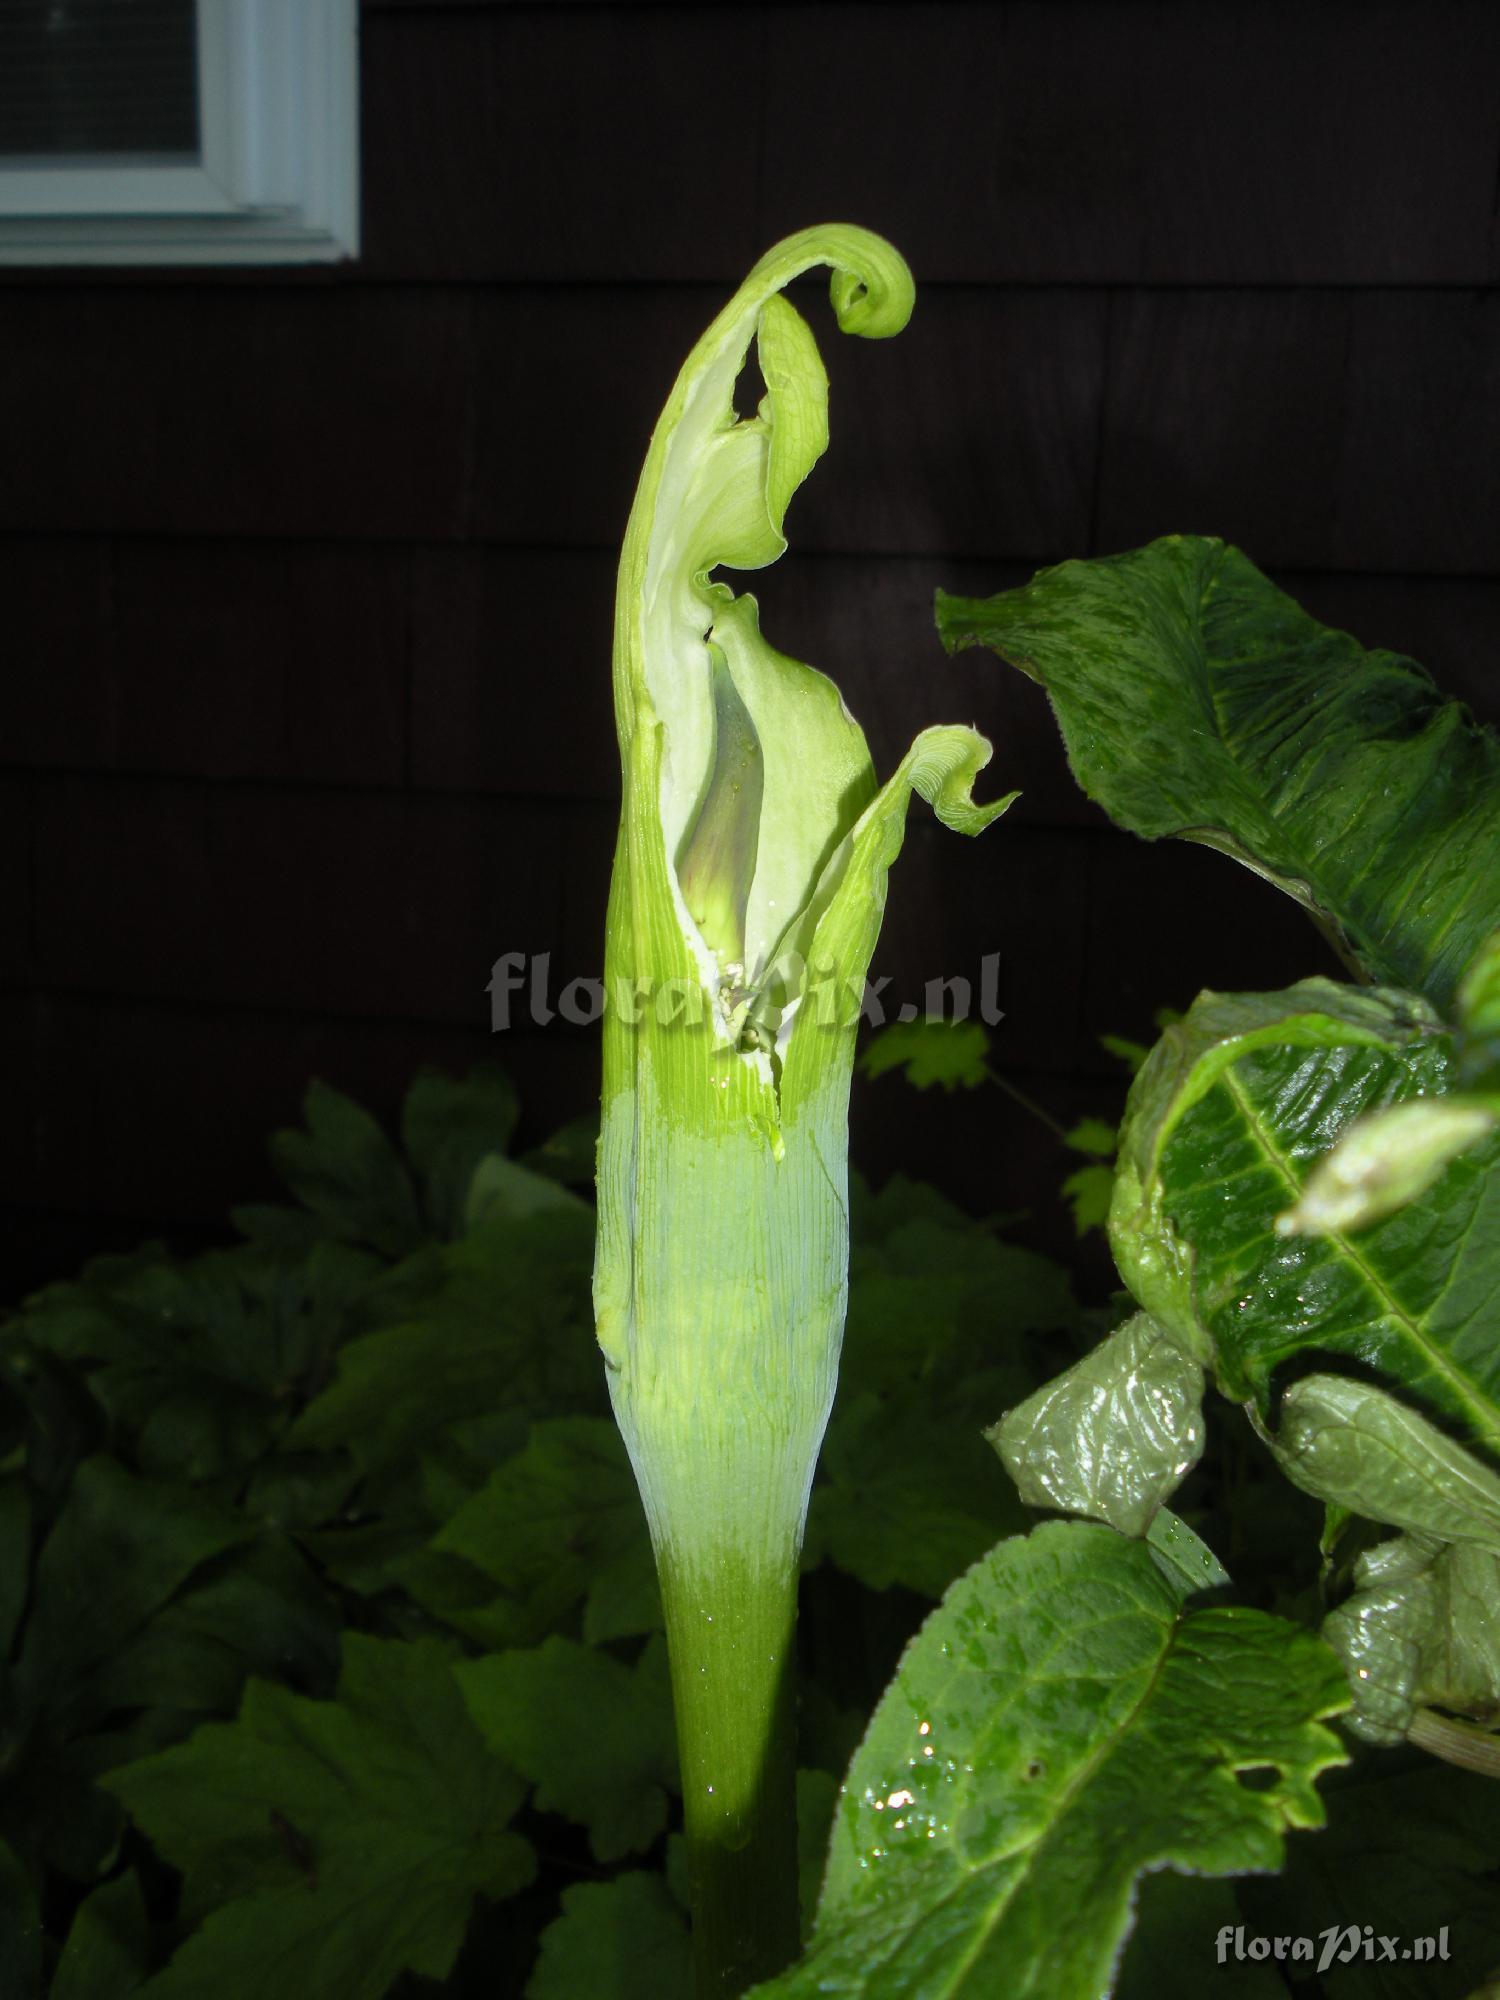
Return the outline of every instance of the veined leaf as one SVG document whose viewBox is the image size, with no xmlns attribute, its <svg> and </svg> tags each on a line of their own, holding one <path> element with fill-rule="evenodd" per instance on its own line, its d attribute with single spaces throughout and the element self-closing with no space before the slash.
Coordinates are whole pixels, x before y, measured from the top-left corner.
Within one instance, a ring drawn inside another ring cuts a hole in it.
<svg viewBox="0 0 1500 2000">
<path fill-rule="evenodd" d="M 1465 973 L 1457 995 L 1461 1046 L 1460 1079 L 1465 1089 L 1500 1091 L 1500 929 L 1490 936 Z"/>
<path fill-rule="evenodd" d="M 1328 1503 L 1371 1520 L 1448 1542 L 1471 1543 L 1500 1556 L 1500 1476 L 1383 1388 L 1355 1379 L 1316 1375 L 1296 1381 L 1281 1400 L 1276 1431 L 1269 1441 L 1280 1465 L 1299 1486 Z"/>
<path fill-rule="evenodd" d="M 272 2000 L 291 1991 L 378 2000 L 404 1968 L 441 1980 L 452 1967 L 475 1892 L 513 1894 L 532 1878 L 532 1851 L 508 1826 L 525 1788 L 488 1750 L 467 1713 L 445 1651 L 431 1640 L 408 1645 L 350 1633 L 336 1701 L 312 1701 L 266 1682 L 252 1682 L 235 1723 L 206 1725 L 187 1743 L 109 1774 L 106 1782 L 164 1858 L 185 1871 L 185 1913 L 201 1922 L 167 1967 L 140 1990 L 152 2000 Z"/>
<path fill-rule="evenodd" d="M 1356 1702 L 1350 1727 L 1369 1740 L 1386 1745 L 1398 1742 L 1410 1732 L 1417 1708 L 1434 1705 L 1470 1716 L 1488 1726 L 1500 1717 L 1500 1557 L 1477 1543 L 1444 1543 L 1420 1534 L 1404 1534 L 1363 1553 L 1355 1567 L 1355 1592 L 1325 1620 L 1324 1635 L 1345 1663 Z"/>
<path fill-rule="evenodd" d="M 347 1342 L 340 1351 L 336 1378 L 299 1416 L 285 1441 L 290 1450 L 349 1448 L 361 1470 L 380 1468 L 429 1441 L 447 1425 L 478 1411 L 518 1405 L 534 1409 L 555 1409 L 601 1402 L 602 1387 L 589 1327 L 588 1260 L 594 1220 L 585 1206 L 549 1184 L 539 1183 L 564 1204 L 517 1219 L 498 1214 L 461 1239 L 432 1254 L 428 1280 L 409 1300 L 397 1291 L 392 1307 L 397 1320 Z"/>
<path fill-rule="evenodd" d="M 304 1102 L 307 1130 L 285 1129 L 273 1135 L 269 1147 L 272 1163 L 291 1191 L 335 1238 L 371 1247 L 385 1256 L 399 1257 L 421 1246 L 425 1233 L 410 1174 L 376 1119 L 364 1108 L 317 1079 L 309 1086 Z"/>
<path fill-rule="evenodd" d="M 987 1433 L 1026 1503 L 1099 1518 L 1126 1534 L 1140 1536 L 1202 1454 L 1205 1436 L 1202 1414 L 1203 1369 L 1196 1355 L 1146 1313 L 1138 1313 L 1072 1367 L 1014 1409 Z"/>
<path fill-rule="evenodd" d="M 14 1330 L 25 1340 L 84 1368 L 90 1389 L 142 1471 L 202 1482 L 244 1472 L 284 1428 L 292 1399 L 323 1370 L 348 1317 L 381 1269 L 377 1259 L 345 1243 L 324 1241 L 296 1254 L 255 1242 L 178 1261 L 159 1251 L 93 1263 L 80 1280 L 50 1286 L 30 1298 Z"/>
<path fill-rule="evenodd" d="M 650 1630 L 661 1615 L 651 1580 L 646 1524 L 622 1440 L 607 1419 L 556 1418 L 535 1424 L 525 1450 L 496 1469 L 486 1484 L 452 1516 L 433 1544 L 438 1553 L 459 1556 L 491 1578 L 505 1594 L 512 1644 L 543 1638 L 577 1603 L 584 1603 L 584 1635 L 589 1642 Z"/>
<path fill-rule="evenodd" d="M 1136 1299 L 1214 1366 L 1224 1393 L 1269 1411 L 1272 1374 L 1283 1363 L 1317 1354 L 1364 1364 L 1492 1450 L 1500 1447 L 1500 1340 L 1496 1340 L 1495 1305 L 1500 1276 L 1500 1134 L 1453 1160 L 1425 1199 L 1353 1235 L 1278 1236 L 1275 1217 L 1296 1202 L 1312 1166 L 1355 1117 L 1419 1095 L 1441 1095 L 1454 1075 L 1453 1047 L 1423 1003 L 1389 990 L 1357 991 L 1310 979 L 1276 995 L 1202 995 L 1181 1024 L 1169 1029 L 1132 1087 L 1110 1226 L 1117 1262 Z"/>
<path fill-rule="evenodd" d="M 756 1993 L 778 2000 L 847 1995 L 869 2000 L 991 2000 L 1090 2000 L 1106 1992 L 1130 1923 L 1138 1877 L 1162 1866 L 1219 1875 L 1278 1867 L 1287 1830 L 1323 1823 L 1314 1779 L 1344 1756 L 1323 1720 L 1348 1704 L 1341 1671 L 1326 1647 L 1280 1620 L 1239 1608 L 1187 1611 L 1146 1548 L 1094 1523 L 1054 1523 L 999 1546 L 954 1586 L 907 1652 L 849 1772 L 838 1812 L 813 1944 L 803 1961 Z"/>
<path fill-rule="evenodd" d="M 669 1789 L 678 1790 L 676 1750 L 665 1645 L 658 1637 L 650 1640 L 633 1668 L 597 1649 L 554 1635 L 534 1650 L 509 1650 L 457 1665 L 455 1671 L 473 1719 L 490 1746 L 512 1767 L 535 1784 L 537 1809 L 561 1814 L 588 1827 L 591 1849 L 602 1863 L 648 1848 L 666 1827 Z"/>
<path fill-rule="evenodd" d="M 1420 667 L 1395 653 L 1366 650 L 1347 634 L 1320 626 L 1233 548 L 1211 539 L 1173 535 L 1129 553 L 1044 569 L 1025 587 L 982 601 L 938 595 L 938 627 L 950 651 L 982 643 L 1047 689 L 1079 784 L 1123 827 L 1148 839 L 1177 835 L 1220 848 L 1275 883 L 1306 907 L 1349 961 L 1377 980 L 1422 991 L 1442 1005 L 1500 913 L 1500 739 L 1442 697 Z"/>
</svg>

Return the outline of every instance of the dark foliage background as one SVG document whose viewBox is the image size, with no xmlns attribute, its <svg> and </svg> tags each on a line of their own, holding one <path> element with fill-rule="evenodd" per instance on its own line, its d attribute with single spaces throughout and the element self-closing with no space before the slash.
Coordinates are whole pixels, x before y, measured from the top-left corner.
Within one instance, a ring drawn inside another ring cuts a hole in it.
<svg viewBox="0 0 1500 2000">
<path fill-rule="evenodd" d="M 271 1185 L 262 1145 L 317 1073 L 389 1115 L 416 1067 L 498 1053 L 516 1075 L 533 1139 L 587 1105 L 596 1084 L 594 1037 L 558 1024 L 491 1038 L 485 980 L 503 951 L 551 952 L 554 985 L 597 970 L 616 787 L 607 679 L 613 558 L 650 426 L 688 344 L 765 245 L 811 220 L 857 219 L 892 237 L 918 275 L 918 315 L 898 342 L 846 343 L 808 291 L 833 378 L 833 449 L 791 515 L 792 553 L 759 589 L 770 636 L 838 676 L 886 767 L 924 721 L 975 719 L 996 741 L 995 784 L 1026 791 L 1007 821 L 971 847 L 915 815 L 877 967 L 902 997 L 1003 954 L 996 1062 L 1062 1120 L 1117 1105 L 1119 1066 L 1095 1041 L 1103 1029 L 1148 1037 L 1157 1004 L 1333 967 L 1295 909 L 1209 852 L 1149 849 L 1112 830 L 1071 786 L 1041 694 L 979 655 L 947 664 L 930 629 L 933 587 L 989 593 L 1047 563 L 1183 530 L 1230 536 L 1321 618 L 1413 655 L 1492 722 L 1500 710 L 1500 293 L 1496 293 L 1500 13 L 1482 0 L 1312 5 L 1239 0 L 1160 4 L 549 6 L 364 1 L 364 257 L 337 272 L 0 273 L 0 884 L 5 1296 L 153 1229 L 187 1240 Z M 1062 1242 L 1070 1225 L 1049 1192 L 1075 1160 L 994 1093 L 945 1101 L 886 1080 L 858 1093 L 854 1157 L 877 1177 L 901 1160 L 994 1208 L 1033 1203 L 1039 1240 Z"/>
</svg>

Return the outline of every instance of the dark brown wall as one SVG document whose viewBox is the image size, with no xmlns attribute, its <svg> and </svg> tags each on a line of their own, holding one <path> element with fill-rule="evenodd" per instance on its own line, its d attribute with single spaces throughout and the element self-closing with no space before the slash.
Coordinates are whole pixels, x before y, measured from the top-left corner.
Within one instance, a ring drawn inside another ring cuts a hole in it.
<svg viewBox="0 0 1500 2000">
<path fill-rule="evenodd" d="M 1100 1030 L 1147 1033 L 1155 1004 L 1330 968 L 1294 909 L 1216 856 L 1117 836 L 1073 791 L 1039 693 L 978 655 L 950 666 L 930 633 L 934 586 L 989 592 L 1048 562 L 1188 529 L 1233 537 L 1323 618 L 1414 654 L 1493 722 L 1500 707 L 1500 293 L 1497 289 L 1500 10 L 1479 0 L 1376 4 L 1112 4 L 528 7 L 366 2 L 363 15 L 364 259 L 339 272 L 0 275 L 0 819 L 3 1171 L 17 1283 L 148 1226 L 197 1224 L 267 1187 L 261 1142 L 317 1072 L 390 1112 L 415 1065 L 501 1053 L 521 1079 L 533 1132 L 586 1106 L 595 1081 L 593 1038 L 559 1028 L 491 1040 L 484 982 L 500 952 L 551 950 L 559 979 L 597 970 L 616 781 L 606 687 L 613 556 L 652 421 L 689 342 L 767 243 L 816 219 L 865 221 L 899 243 L 919 277 L 918 315 L 895 343 L 846 342 L 815 312 L 833 382 L 833 448 L 791 513 L 792 555 L 757 586 L 771 636 L 837 675 L 886 766 L 925 721 L 974 718 L 996 741 L 996 784 L 1026 789 L 1010 818 L 972 846 L 915 817 L 878 963 L 906 989 L 1004 954 L 999 1064 L 1063 1118 L 1118 1101 Z M 976 1203 L 1037 1202 L 1043 1236 L 1056 1235 L 1057 1149 L 1003 1099 L 931 1103 L 889 1079 L 857 1098 L 856 1158 L 929 1172 L 954 1139 Z"/>
</svg>

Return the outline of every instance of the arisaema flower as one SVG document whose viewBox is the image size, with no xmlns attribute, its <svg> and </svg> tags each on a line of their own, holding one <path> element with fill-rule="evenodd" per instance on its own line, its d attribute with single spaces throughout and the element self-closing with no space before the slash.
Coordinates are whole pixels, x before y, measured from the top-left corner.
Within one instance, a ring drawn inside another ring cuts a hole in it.
<svg viewBox="0 0 1500 2000">
<path fill-rule="evenodd" d="M 832 265 L 832 301 L 842 331 L 880 338 L 900 332 L 914 303 L 911 275 L 895 250 L 863 229 L 831 224 L 790 237 L 765 256 L 687 358 L 651 441 L 626 534 L 618 578 L 613 681 L 625 790 L 607 930 L 605 1047 L 595 1304 L 612 1396 L 649 1517 L 667 1617 L 694 1879 L 696 1944 L 708 1989 L 734 1992 L 796 1951 L 795 1875 L 771 1887 L 765 1869 L 795 1870 L 786 1680 L 798 1560 L 810 1482 L 834 1393 L 847 1281 L 847 1099 L 863 989 L 913 789 L 954 829 L 975 834 L 1011 801 L 977 807 L 970 790 L 991 746 L 967 726 L 926 729 L 882 788 L 862 734 L 832 681 L 766 642 L 753 596 L 737 595 L 715 572 L 763 568 L 783 553 L 786 506 L 827 445 L 827 381 L 812 332 L 781 289 L 809 266 Z M 733 390 L 753 339 L 766 392 L 754 417 L 736 415 Z M 779 1908 L 780 1940 L 766 1945 L 766 1913 Z"/>
</svg>

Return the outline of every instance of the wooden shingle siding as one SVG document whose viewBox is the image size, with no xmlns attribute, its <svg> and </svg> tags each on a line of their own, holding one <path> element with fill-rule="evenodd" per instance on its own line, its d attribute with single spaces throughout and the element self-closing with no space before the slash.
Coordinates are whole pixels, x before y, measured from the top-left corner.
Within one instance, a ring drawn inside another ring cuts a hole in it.
<svg viewBox="0 0 1500 2000">
<path fill-rule="evenodd" d="M 1155 1006 L 1336 969 L 1295 908 L 1216 855 L 1119 836 L 1076 789 L 1042 692 L 984 654 L 947 661 L 931 626 L 934 588 L 987 595 L 1052 562 L 1184 530 L 1229 536 L 1322 618 L 1417 658 L 1483 718 L 1500 722 L 1500 10 L 1482 0 L 1027 0 L 1027 4 L 522 5 L 506 0 L 366 0 L 362 12 L 364 257 L 331 270 L 0 272 L 0 1057 L 4 1294 L 146 1228 L 212 1224 L 228 1202 L 272 1193 L 263 1144 L 317 1073 L 391 1115 L 416 1065 L 499 1055 L 519 1077 L 529 1139 L 587 1106 L 598 1075 L 595 1037 L 558 1021 L 491 1037 L 487 978 L 502 952 L 552 953 L 552 987 L 598 972 L 618 787 L 607 672 L 616 552 L 649 434 L 684 353 L 756 256 L 779 235 L 831 216 L 868 223 L 902 247 L 920 283 L 912 326 L 892 343 L 842 341 L 818 281 L 797 286 L 831 371 L 832 448 L 789 514 L 790 558 L 746 584 L 776 645 L 834 674 L 886 771 L 927 721 L 974 721 L 994 739 L 993 785 L 1024 797 L 982 842 L 958 843 L 915 809 L 876 965 L 901 999 L 1000 954 L 995 1063 L 1063 1121 L 1117 1109 L 1121 1072 L 1099 1032 L 1149 1036 Z M 1030 1209 L 1039 1241 L 1069 1235 L 1050 1190 L 1074 1160 L 996 1092 L 922 1098 L 893 1078 L 855 1092 L 855 1158 L 876 1174 L 957 1157 L 975 1205 Z"/>
</svg>

